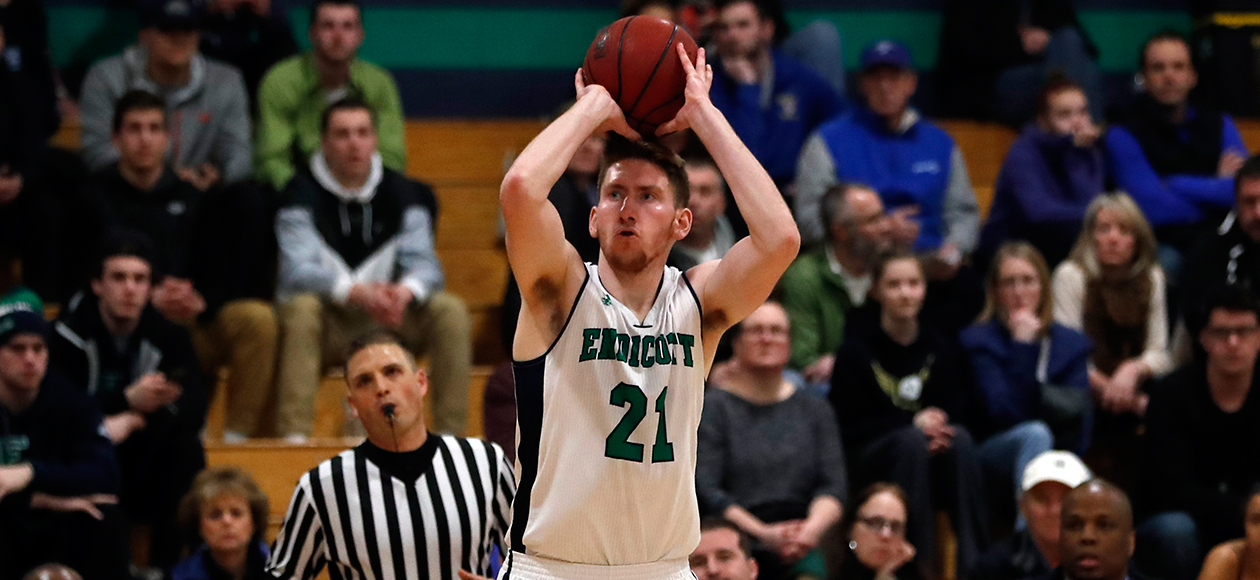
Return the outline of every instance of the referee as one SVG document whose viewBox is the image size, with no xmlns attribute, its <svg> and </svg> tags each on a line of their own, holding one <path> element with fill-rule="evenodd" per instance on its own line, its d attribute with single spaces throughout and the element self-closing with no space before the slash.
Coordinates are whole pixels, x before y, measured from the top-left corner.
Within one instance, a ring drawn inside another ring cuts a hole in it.
<svg viewBox="0 0 1260 580">
<path fill-rule="evenodd" d="M 346 365 L 349 403 L 368 433 L 366 442 L 320 464 L 300 478 L 266 570 L 275 578 L 311 580 L 328 564 L 332 580 L 351 579 L 383 580 L 425 578 L 435 580 L 457 580 L 460 569 L 482 576 L 489 575 L 492 545 L 503 551 L 515 486 L 513 472 L 502 449 L 493 443 L 428 433 L 423 416 L 423 398 L 428 388 L 427 374 L 417 368 L 414 358 L 390 333 L 376 332 L 352 343 Z"/>
</svg>

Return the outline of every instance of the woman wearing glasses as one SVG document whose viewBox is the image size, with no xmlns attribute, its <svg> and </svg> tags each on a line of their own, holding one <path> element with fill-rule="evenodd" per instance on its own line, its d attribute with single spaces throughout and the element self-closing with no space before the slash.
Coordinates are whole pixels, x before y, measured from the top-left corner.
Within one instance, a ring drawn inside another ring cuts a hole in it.
<svg viewBox="0 0 1260 580">
<path fill-rule="evenodd" d="M 900 487 L 891 483 L 877 483 L 868 487 L 857 496 L 853 509 L 843 522 L 841 528 L 842 545 L 832 567 L 838 571 L 831 576 L 836 580 L 916 580 L 921 578 L 916 566 L 905 566 L 915 558 L 916 551 L 905 537 L 908 516 L 905 495 Z"/>
</svg>

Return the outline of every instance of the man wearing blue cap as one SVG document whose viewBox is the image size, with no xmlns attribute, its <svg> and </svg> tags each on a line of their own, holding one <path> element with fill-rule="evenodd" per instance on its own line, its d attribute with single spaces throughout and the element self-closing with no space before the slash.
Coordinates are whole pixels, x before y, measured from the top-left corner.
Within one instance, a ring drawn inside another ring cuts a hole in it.
<svg viewBox="0 0 1260 580">
<path fill-rule="evenodd" d="M 37 308 L 23 301 L 0 305 L 0 523 L 0 580 L 17 580 L 30 569 L 52 560 L 78 569 L 86 578 L 118 579 L 127 578 L 127 547 L 114 494 L 118 491 L 119 475 L 111 444 L 103 433 L 101 414 L 92 400 L 63 380 L 48 373 L 47 325 Z"/>
<path fill-rule="evenodd" d="M 894 237 L 913 237 L 914 251 L 928 255 L 928 274 L 934 279 L 952 279 L 964 257 L 976 246 L 979 228 L 978 208 L 960 149 L 945 131 L 924 119 L 908 102 L 916 90 L 918 77 L 907 49 L 895 40 L 879 40 L 862 51 L 859 87 L 866 105 L 821 126 L 805 143 L 798 163 L 795 213 L 804 241 L 821 241 L 825 236 L 821 220 L 820 199 L 829 186 L 840 181 L 865 183 L 877 191 L 898 225 Z M 919 222 L 916 237 L 910 219 Z"/>
<path fill-rule="evenodd" d="M 221 183 L 233 183 L 248 176 L 252 168 L 252 151 L 249 104 L 241 73 L 232 66 L 206 58 L 198 52 L 199 32 L 205 9 L 203 0 L 140 0 L 140 41 L 119 55 L 102 60 L 92 67 L 84 80 L 80 102 L 83 156 L 90 169 L 99 170 L 117 161 L 120 153 L 111 141 L 115 102 L 130 90 L 141 90 L 158 95 L 165 100 L 170 133 L 173 137 L 168 156 L 180 177 L 204 190 Z"/>
</svg>

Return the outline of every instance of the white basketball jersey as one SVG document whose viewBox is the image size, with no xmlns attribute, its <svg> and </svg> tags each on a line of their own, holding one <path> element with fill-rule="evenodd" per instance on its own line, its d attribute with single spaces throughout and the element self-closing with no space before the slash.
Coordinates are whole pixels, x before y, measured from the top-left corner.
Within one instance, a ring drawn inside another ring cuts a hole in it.
<svg viewBox="0 0 1260 580">
<path fill-rule="evenodd" d="M 654 305 L 643 321 L 602 287 L 595 264 L 586 264 L 587 276 L 560 335 L 545 355 L 530 361 L 514 363 L 518 409 L 518 486 L 510 532 L 513 551 L 539 557 L 591 565 L 630 565 L 686 558 L 700 541 L 695 481 L 697 434 L 703 402 L 704 365 L 699 300 L 686 278 L 677 268 L 666 267 Z"/>
</svg>

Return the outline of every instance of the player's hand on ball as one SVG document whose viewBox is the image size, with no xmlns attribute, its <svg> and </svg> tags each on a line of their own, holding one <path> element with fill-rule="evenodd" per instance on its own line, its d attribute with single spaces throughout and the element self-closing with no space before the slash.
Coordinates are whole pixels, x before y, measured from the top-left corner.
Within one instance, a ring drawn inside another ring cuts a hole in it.
<svg viewBox="0 0 1260 580">
<path fill-rule="evenodd" d="M 681 42 L 676 47 L 687 78 L 684 93 L 685 103 L 676 116 L 670 121 L 659 127 L 656 133 L 661 136 L 691 127 L 692 116 L 701 108 L 710 103 L 709 94 L 713 79 L 713 71 L 711 66 L 707 64 L 705 50 L 701 47 L 697 52 L 696 63 L 692 64 Z"/>
<path fill-rule="evenodd" d="M 583 76 L 582 70 L 578 69 L 575 75 L 575 85 L 577 100 L 580 104 L 585 99 L 593 99 L 603 121 L 595 133 L 602 135 L 610 130 L 632 140 L 642 140 L 641 135 L 629 126 L 620 107 L 603 86 L 596 84 L 586 85 Z"/>
</svg>

